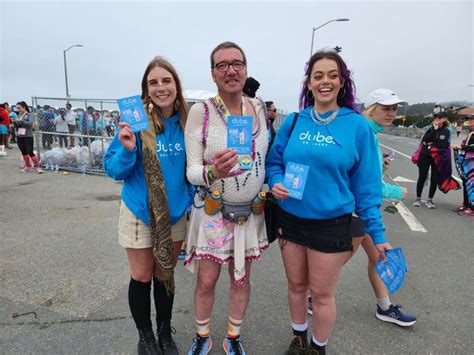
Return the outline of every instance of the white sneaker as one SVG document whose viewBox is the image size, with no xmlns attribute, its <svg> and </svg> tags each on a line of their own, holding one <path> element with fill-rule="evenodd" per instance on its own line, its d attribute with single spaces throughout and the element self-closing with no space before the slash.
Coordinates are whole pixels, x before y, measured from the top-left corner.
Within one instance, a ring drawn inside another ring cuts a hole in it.
<svg viewBox="0 0 474 355">
<path fill-rule="evenodd" d="M 434 209 L 436 208 L 435 204 L 431 201 L 427 201 L 426 204 L 426 206 L 430 209 Z"/>
<path fill-rule="evenodd" d="M 43 174 L 43 169 L 41 167 L 37 167 L 36 170 L 38 174 Z"/>
<path fill-rule="evenodd" d="M 421 207 L 422 205 L 421 200 L 416 200 L 413 204 L 413 206 L 417 207 Z"/>
</svg>

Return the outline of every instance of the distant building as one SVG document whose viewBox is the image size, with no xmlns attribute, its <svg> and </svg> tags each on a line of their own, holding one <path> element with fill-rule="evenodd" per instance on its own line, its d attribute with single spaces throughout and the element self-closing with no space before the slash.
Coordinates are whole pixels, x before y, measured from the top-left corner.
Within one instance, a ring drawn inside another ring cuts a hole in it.
<svg viewBox="0 0 474 355">
<path fill-rule="evenodd" d="M 465 108 L 458 111 L 457 112 L 458 115 L 467 117 L 470 116 L 474 116 L 474 107 L 467 107 L 469 108 Z"/>
</svg>

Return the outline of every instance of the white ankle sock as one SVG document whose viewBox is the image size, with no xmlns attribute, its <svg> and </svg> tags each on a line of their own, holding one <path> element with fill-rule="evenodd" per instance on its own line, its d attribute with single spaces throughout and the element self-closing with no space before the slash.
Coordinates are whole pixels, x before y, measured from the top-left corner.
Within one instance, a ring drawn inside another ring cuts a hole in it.
<svg viewBox="0 0 474 355">
<path fill-rule="evenodd" d="M 389 309 L 391 304 L 392 304 L 389 298 L 389 296 L 388 296 L 381 298 L 377 298 L 377 303 L 380 308 L 385 311 Z"/>
<path fill-rule="evenodd" d="M 292 329 L 298 331 L 306 331 L 308 327 L 308 322 L 306 321 L 305 323 L 301 324 L 293 323 L 292 321 Z"/>
<path fill-rule="evenodd" d="M 312 341 L 317 345 L 321 347 L 325 346 L 327 344 L 328 340 L 327 338 L 325 341 L 321 342 L 316 339 L 313 333 L 312 337 Z"/>
</svg>

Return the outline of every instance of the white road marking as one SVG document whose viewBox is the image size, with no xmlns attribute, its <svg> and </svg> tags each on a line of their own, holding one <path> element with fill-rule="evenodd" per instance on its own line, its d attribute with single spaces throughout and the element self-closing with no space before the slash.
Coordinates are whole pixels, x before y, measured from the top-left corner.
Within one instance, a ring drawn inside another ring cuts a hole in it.
<svg viewBox="0 0 474 355">
<path fill-rule="evenodd" d="M 384 147 L 393 151 L 411 160 L 411 156 L 409 156 L 391 147 L 385 145 L 381 143 L 378 144 L 383 147 Z M 452 175 L 452 177 L 460 183 L 462 183 L 462 181 L 461 179 L 457 177 Z"/>
<path fill-rule="evenodd" d="M 379 142 L 379 145 L 386 148 L 391 150 L 411 160 L 411 156 L 409 156 L 395 149 L 385 145 Z"/>
<path fill-rule="evenodd" d="M 401 216 L 407 224 L 409 228 L 413 231 L 418 232 L 427 233 L 427 231 L 424 227 L 411 212 L 403 203 L 404 202 L 399 202 L 396 206 L 397 209 Z"/>
<path fill-rule="evenodd" d="M 416 183 L 416 181 L 409 179 L 399 176 L 398 176 L 394 178 L 393 181 L 398 182 L 405 182 Z"/>
<path fill-rule="evenodd" d="M 395 205 L 400 215 L 406 223 L 411 230 L 417 232 L 427 233 L 427 231 L 424 227 L 411 212 L 401 201 L 399 202 L 394 202 L 391 204 Z M 385 175 L 397 185 L 398 185 L 396 181 L 390 175 L 386 173 Z"/>
</svg>

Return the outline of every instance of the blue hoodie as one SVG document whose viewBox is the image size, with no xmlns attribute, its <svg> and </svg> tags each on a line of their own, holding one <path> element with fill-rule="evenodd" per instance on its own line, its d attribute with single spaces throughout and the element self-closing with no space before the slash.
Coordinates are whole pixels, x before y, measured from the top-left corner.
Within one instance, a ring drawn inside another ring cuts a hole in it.
<svg viewBox="0 0 474 355">
<path fill-rule="evenodd" d="M 285 211 L 301 218 L 317 219 L 329 219 L 356 211 L 376 245 L 386 241 L 384 235 L 385 228 L 381 216 L 380 208 L 382 201 L 382 178 L 379 163 L 378 152 L 373 131 L 366 119 L 349 108 L 342 107 L 336 119 L 327 125 L 316 125 L 311 117 L 312 105 L 300 113 L 296 124 L 289 140 L 290 130 L 294 117 L 294 113 L 287 117 L 280 128 L 266 160 L 267 179 L 271 188 L 276 183 L 282 183 L 286 165 L 289 161 L 310 166 L 302 200 L 290 198 L 278 201 L 279 206 Z M 332 111 L 322 116 L 328 117 Z"/>
<path fill-rule="evenodd" d="M 399 200 L 400 202 L 403 198 L 403 190 L 401 186 L 394 185 L 386 183 L 387 182 L 382 181 L 382 196 L 383 198 Z M 381 132 L 385 129 L 372 119 L 367 119 L 372 128 L 374 133 L 376 142 L 378 149 L 379 165 L 383 175 L 383 155 L 378 142 L 377 134 Z"/>
<path fill-rule="evenodd" d="M 180 115 L 176 115 L 164 120 L 165 126 L 164 131 L 156 136 L 157 142 L 157 153 L 160 160 L 168 201 L 171 221 L 172 225 L 179 221 L 186 211 L 192 200 L 194 189 L 185 179 L 185 172 L 186 158 L 183 132 L 179 124 Z M 122 192 L 122 199 L 131 212 L 146 224 L 149 224 L 149 207 L 147 186 L 145 178 L 140 135 L 135 133 L 137 144 L 135 150 L 130 152 L 125 149 L 118 139 L 117 133 L 104 158 L 105 172 L 115 180 L 124 180 Z"/>
</svg>

